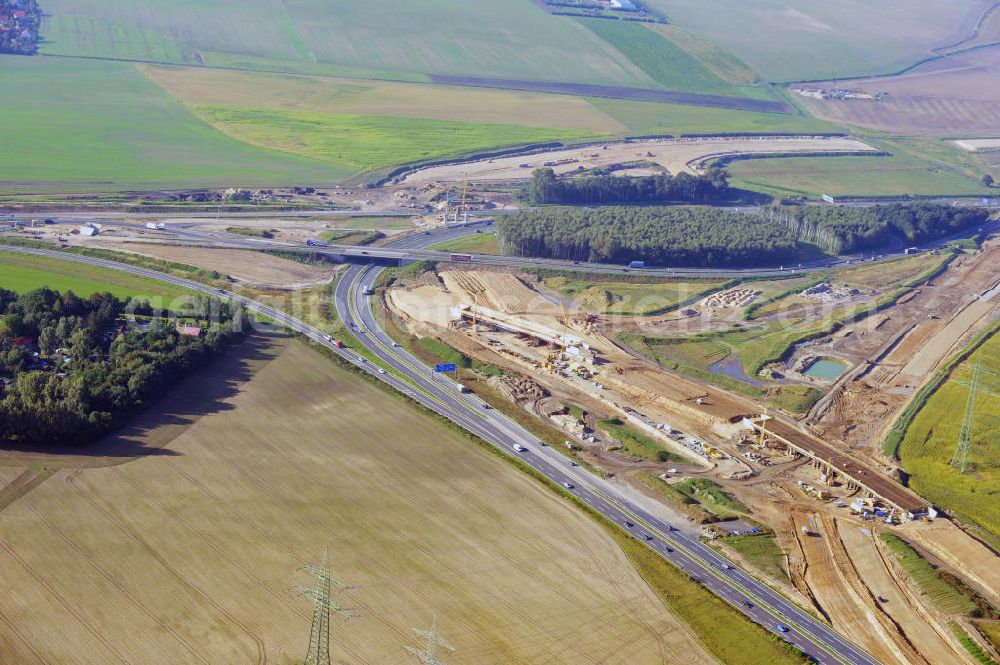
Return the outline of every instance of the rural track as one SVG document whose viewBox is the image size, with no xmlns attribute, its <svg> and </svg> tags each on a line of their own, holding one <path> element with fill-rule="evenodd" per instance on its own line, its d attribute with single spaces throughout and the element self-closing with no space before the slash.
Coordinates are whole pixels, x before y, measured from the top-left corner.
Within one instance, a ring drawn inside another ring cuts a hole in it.
<svg viewBox="0 0 1000 665">
<path fill-rule="evenodd" d="M 743 614 L 824 664 L 879 665 L 877 660 L 782 595 L 756 579 L 717 552 L 633 503 L 608 483 L 566 463 L 565 459 L 512 421 L 492 410 L 483 412 L 483 403 L 473 396 L 457 394 L 452 384 L 442 384 L 420 361 L 393 347 L 375 320 L 364 291 L 382 271 L 370 265 L 350 267 L 338 282 L 335 299 L 338 314 L 346 325 L 355 326 L 355 311 L 368 332 L 359 336 L 371 352 L 407 377 L 407 381 L 391 373 L 377 374 L 374 365 L 350 349 L 337 348 L 328 337 L 315 328 L 275 308 L 240 295 L 156 271 L 111 261 L 56 251 L 0 245 L 0 250 L 72 261 L 109 268 L 170 283 L 197 292 L 226 297 L 254 313 L 263 315 L 327 348 L 348 362 L 489 442 L 509 456 L 516 457 L 556 484 L 571 483 L 565 492 L 619 525 L 629 519 L 636 525 L 627 529 L 649 548 L 702 583 L 708 589 Z M 413 247 L 441 242 L 451 229 L 444 234 L 411 236 L 392 244 Z M 243 626 L 258 645 L 258 665 L 266 664 L 266 655 L 259 637 Z M 512 449 L 518 441 L 528 449 L 520 454 Z M 775 627 L 778 622 L 788 626 L 788 632 L 780 633 Z"/>
</svg>

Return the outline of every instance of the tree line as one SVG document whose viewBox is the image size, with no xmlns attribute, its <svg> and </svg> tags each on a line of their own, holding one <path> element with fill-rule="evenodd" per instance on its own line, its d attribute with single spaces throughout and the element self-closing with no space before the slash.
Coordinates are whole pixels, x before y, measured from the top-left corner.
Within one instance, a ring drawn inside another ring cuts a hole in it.
<svg viewBox="0 0 1000 665">
<path fill-rule="evenodd" d="M 594 209 L 566 208 L 549 208 L 503 216 L 496 221 L 498 239 L 504 255 L 534 256 L 593 262 L 618 263 L 641 260 L 657 265 L 698 265 L 743 266 L 778 260 L 791 261 L 797 254 L 798 247 L 794 231 L 781 223 L 763 223 L 755 217 L 711 208 L 665 207 L 630 207 L 614 206 Z"/>
<path fill-rule="evenodd" d="M 781 209 L 780 219 L 792 228 L 800 239 L 817 244 L 831 253 L 840 254 L 885 247 L 896 237 L 911 243 L 923 243 L 969 228 L 981 225 L 989 219 L 989 212 L 983 208 L 974 208 L 925 203 L 913 203 L 855 207 L 802 206 Z"/>
<path fill-rule="evenodd" d="M 825 207 L 770 208 L 753 215 L 705 207 L 636 207 L 612 206 L 593 209 L 554 207 L 501 216 L 496 223 L 498 240 L 503 254 L 619 264 L 641 259 L 652 265 L 702 266 L 749 266 L 782 264 L 799 260 L 806 243 L 815 244 L 834 254 L 886 246 L 895 234 L 908 242 L 921 243 L 985 223 L 989 212 L 976 208 L 963 208 L 919 203 L 876 206 L 867 208 Z"/>
<path fill-rule="evenodd" d="M 589 177 L 558 179 L 551 167 L 534 170 L 532 179 L 522 193 L 522 198 L 530 204 L 593 205 L 653 203 L 660 202 L 712 203 L 732 199 L 732 193 L 728 184 L 728 174 L 722 169 L 710 169 L 700 176 L 681 173 L 676 175 L 664 174 L 635 177 L 606 175 Z"/>
<path fill-rule="evenodd" d="M 70 292 L 60 294 L 45 287 L 20 296 L 0 288 L 0 378 L 6 379 L 0 387 L 0 444 L 82 446 L 122 426 L 129 417 L 162 395 L 177 382 L 244 334 L 247 317 L 242 307 L 216 298 L 201 297 L 192 299 L 184 316 L 207 322 L 200 337 L 179 334 L 174 320 L 154 311 L 147 301 L 118 299 L 107 293 L 81 298 Z M 128 312 L 142 319 L 144 327 L 126 326 L 123 316 Z"/>
</svg>

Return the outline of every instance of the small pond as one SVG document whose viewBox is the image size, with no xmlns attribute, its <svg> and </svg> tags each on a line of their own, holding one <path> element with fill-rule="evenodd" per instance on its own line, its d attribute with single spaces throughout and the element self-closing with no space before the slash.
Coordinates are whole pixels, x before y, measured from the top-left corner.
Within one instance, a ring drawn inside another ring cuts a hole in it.
<svg viewBox="0 0 1000 665">
<path fill-rule="evenodd" d="M 841 361 L 827 358 L 821 358 L 810 365 L 807 369 L 803 371 L 804 375 L 826 380 L 836 380 L 849 366 Z"/>
</svg>

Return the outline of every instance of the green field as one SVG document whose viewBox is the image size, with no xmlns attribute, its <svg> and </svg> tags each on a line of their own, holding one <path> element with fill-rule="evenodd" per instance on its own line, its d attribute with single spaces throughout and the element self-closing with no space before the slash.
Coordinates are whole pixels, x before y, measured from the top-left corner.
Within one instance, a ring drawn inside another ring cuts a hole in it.
<svg viewBox="0 0 1000 665">
<path fill-rule="evenodd" d="M 967 175 L 951 165 L 922 160 L 903 154 L 895 154 L 888 156 L 806 157 L 772 158 L 740 160 L 727 165 L 734 186 L 762 191 L 778 196 L 806 196 L 817 199 L 823 194 L 834 196 L 898 196 L 907 194 L 916 196 L 983 195 L 990 192 L 978 179 Z"/>
<path fill-rule="evenodd" d="M 622 55 L 571 21 L 547 14 L 532 3 L 519 0 L 494 0 L 490 2 L 381 0 L 363 3 L 320 0 L 288 0 L 279 3 L 268 0 L 174 0 L 168 4 L 146 0 L 51 0 L 44 6 L 49 18 L 44 22 L 42 53 L 91 56 L 156 62 L 237 66 L 309 73 L 332 73 L 323 66 L 343 67 L 332 72 L 351 75 L 352 70 L 393 78 L 408 74 L 451 74 L 628 85 L 644 85 L 651 81 Z"/>
<path fill-rule="evenodd" d="M 926 58 L 930 48 L 954 41 L 969 33 L 987 3 L 976 0 L 957 0 L 948 4 L 929 0 L 885 0 L 875 3 L 852 0 L 721 0 L 714 2 L 699 0 L 648 0 L 650 6 L 668 15 L 673 23 L 716 40 L 720 45 L 771 81 L 817 80 L 893 72 Z"/>
<path fill-rule="evenodd" d="M 626 56 L 659 85 L 669 90 L 736 96 L 741 96 L 740 89 L 719 77 L 710 69 L 662 33 L 652 30 L 642 23 L 591 18 L 578 18 L 579 22 Z"/>
<path fill-rule="evenodd" d="M 501 254 L 495 233 L 484 233 L 471 235 L 443 242 L 428 248 L 440 251 L 451 252 L 461 252 L 496 255 Z"/>
<path fill-rule="evenodd" d="M 675 45 L 695 58 L 719 78 L 734 85 L 749 86 L 758 82 L 759 78 L 747 65 L 709 39 L 674 24 L 646 24 L 647 28 L 665 37 Z"/>
<path fill-rule="evenodd" d="M 994 535 L 1000 535 L 1000 412 L 1000 335 L 995 332 L 969 359 L 958 366 L 943 385 L 934 393 L 912 421 L 899 448 L 899 455 L 912 487 L 933 503 L 973 521 Z M 964 475 L 950 465 L 957 444 L 969 393 L 967 385 L 971 380 L 975 362 L 982 362 L 981 386 L 972 423 L 970 471 Z"/>
<path fill-rule="evenodd" d="M 238 140 L 261 147 L 310 158 L 343 168 L 365 170 L 508 145 L 586 137 L 588 133 L 485 123 L 468 123 L 433 119 L 370 115 L 341 114 L 209 106 L 195 106 L 195 113 L 220 131 Z"/>
<path fill-rule="evenodd" d="M 159 281 L 132 275 L 121 271 L 51 258 L 0 251 L 0 288 L 23 293 L 45 286 L 59 292 L 70 290 L 82 297 L 101 292 L 108 292 L 120 298 L 137 296 L 161 300 L 164 305 L 177 298 L 191 292 Z"/>
<path fill-rule="evenodd" d="M 233 140 L 206 124 L 127 63 L 9 56 L 0 56 L 0 88 L 18 93 L 5 95 L 0 110 L 0 124 L 8 128 L 0 152 L 0 193 L 59 189 L 83 191 L 192 186 L 262 185 L 321 183 L 345 176 L 353 169 L 267 150 Z"/>
</svg>

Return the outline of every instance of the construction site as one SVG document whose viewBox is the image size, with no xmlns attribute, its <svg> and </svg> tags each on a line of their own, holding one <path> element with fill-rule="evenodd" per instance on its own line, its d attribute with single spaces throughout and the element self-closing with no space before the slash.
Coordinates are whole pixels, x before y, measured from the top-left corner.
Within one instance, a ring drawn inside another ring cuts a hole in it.
<svg viewBox="0 0 1000 665">
<path fill-rule="evenodd" d="M 880 455 L 880 431 L 888 428 L 923 376 L 929 375 L 996 313 L 997 245 L 993 240 L 979 252 L 955 258 L 937 277 L 907 293 L 885 313 L 853 323 L 798 348 L 782 367 L 794 380 L 822 387 L 823 397 L 806 414 L 785 413 L 700 380 L 669 371 L 618 341 L 617 329 L 697 333 L 730 325 L 747 305 L 792 285 L 789 298 L 799 307 L 866 303 L 881 294 L 864 280 L 891 283 L 881 271 L 865 267 L 832 278 L 832 282 L 817 290 L 804 279 L 760 282 L 711 294 L 670 314 L 650 317 L 609 317 L 580 307 L 578 302 L 546 287 L 535 275 L 451 264 L 393 283 L 381 300 L 387 314 L 412 338 L 432 337 L 471 358 L 501 370 L 481 383 L 564 434 L 563 453 L 611 479 L 657 510 L 730 552 L 728 543 L 763 533 L 780 547 L 782 573 L 772 580 L 854 637 L 886 663 L 961 663 L 967 660 L 947 626 L 954 617 L 931 606 L 918 589 L 901 578 L 899 564 L 878 534 L 900 533 L 936 565 L 956 571 L 948 551 L 981 552 L 981 557 L 961 567 L 974 592 L 996 604 L 995 555 L 899 481 L 898 465 Z M 844 371 L 832 379 L 809 376 L 809 366 L 829 357 L 844 365 Z M 893 268 L 899 272 L 923 270 L 941 257 L 931 256 Z M 788 315 L 780 308 L 764 309 L 763 317 Z M 977 297 L 955 298 L 958 288 Z"/>
</svg>

